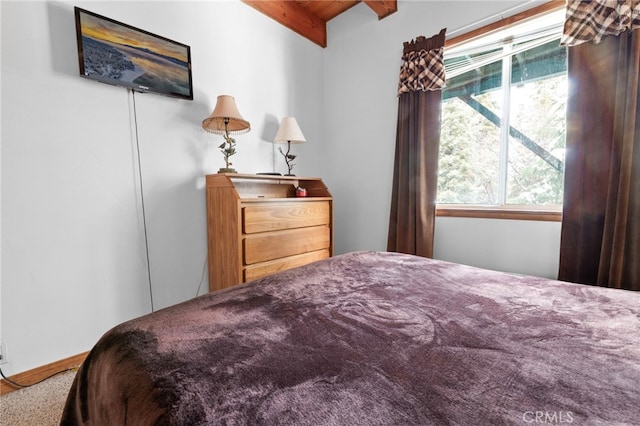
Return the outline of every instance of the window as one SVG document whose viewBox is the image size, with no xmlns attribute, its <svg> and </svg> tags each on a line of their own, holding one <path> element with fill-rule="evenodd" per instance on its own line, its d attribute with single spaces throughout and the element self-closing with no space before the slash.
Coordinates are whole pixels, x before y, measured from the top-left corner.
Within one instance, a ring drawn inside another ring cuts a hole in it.
<svg viewBox="0 0 640 426">
<path fill-rule="evenodd" d="M 445 47 L 445 65 L 447 82 L 442 94 L 442 113 L 437 204 L 488 206 L 507 209 L 516 205 L 525 210 L 535 210 L 545 206 L 552 210 L 562 205 L 567 88 L 566 48 L 559 45 L 564 17 L 564 9 L 527 21 L 449 48 Z"/>
</svg>

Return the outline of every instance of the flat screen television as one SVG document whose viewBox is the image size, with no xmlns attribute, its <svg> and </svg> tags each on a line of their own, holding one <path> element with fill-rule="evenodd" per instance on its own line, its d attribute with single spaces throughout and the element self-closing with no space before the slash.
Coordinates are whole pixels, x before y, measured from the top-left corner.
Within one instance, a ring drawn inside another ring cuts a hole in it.
<svg viewBox="0 0 640 426">
<path fill-rule="evenodd" d="M 75 7 L 75 16 L 80 75 L 86 78 L 142 92 L 147 92 L 184 99 L 193 100 L 193 93 L 190 46 L 186 45 L 80 8 Z"/>
</svg>

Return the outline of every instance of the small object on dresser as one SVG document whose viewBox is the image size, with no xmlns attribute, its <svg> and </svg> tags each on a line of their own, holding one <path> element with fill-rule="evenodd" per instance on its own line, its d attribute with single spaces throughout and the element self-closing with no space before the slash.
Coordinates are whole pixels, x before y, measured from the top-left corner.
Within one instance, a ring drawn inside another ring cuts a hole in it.
<svg viewBox="0 0 640 426">
<path fill-rule="evenodd" d="M 301 187 L 297 187 L 296 190 L 296 197 L 306 197 L 307 195 L 307 191 L 306 189 Z"/>
</svg>

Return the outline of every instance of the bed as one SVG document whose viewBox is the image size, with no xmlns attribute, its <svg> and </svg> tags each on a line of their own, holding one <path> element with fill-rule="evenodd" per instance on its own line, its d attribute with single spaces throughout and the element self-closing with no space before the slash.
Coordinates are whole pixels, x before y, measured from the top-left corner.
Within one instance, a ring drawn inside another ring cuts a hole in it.
<svg viewBox="0 0 640 426">
<path fill-rule="evenodd" d="M 640 293 L 509 274 L 408 255 L 383 252 L 353 252 L 286 271 L 221 291 L 210 293 L 118 325 L 101 337 L 79 369 L 67 399 L 60 424 L 111 425 L 245 425 L 485 425 L 554 423 L 636 425 L 640 423 Z"/>
</svg>

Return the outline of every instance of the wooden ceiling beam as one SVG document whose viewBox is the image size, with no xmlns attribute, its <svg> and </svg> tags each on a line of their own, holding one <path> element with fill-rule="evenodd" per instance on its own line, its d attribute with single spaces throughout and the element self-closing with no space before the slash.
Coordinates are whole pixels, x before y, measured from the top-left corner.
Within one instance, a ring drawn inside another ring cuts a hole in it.
<svg viewBox="0 0 640 426">
<path fill-rule="evenodd" d="M 275 1 L 253 0 L 241 0 L 246 4 L 266 15 L 322 47 L 327 47 L 327 41 L 326 22 L 315 15 L 309 13 L 295 1 Z"/>
<path fill-rule="evenodd" d="M 378 16 L 379 21 L 384 18 L 397 11 L 397 0 L 364 0 L 364 3 L 374 11 Z"/>
</svg>

